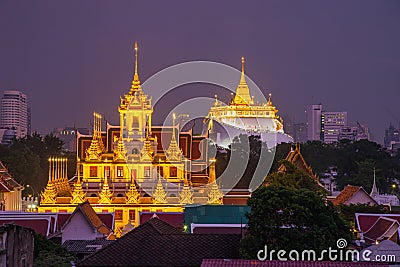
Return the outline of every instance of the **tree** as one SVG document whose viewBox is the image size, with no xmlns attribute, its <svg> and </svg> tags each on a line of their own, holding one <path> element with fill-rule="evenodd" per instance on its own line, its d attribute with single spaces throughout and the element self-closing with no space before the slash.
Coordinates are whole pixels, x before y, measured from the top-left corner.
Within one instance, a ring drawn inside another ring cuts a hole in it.
<svg viewBox="0 0 400 267">
<path fill-rule="evenodd" d="M 34 266 L 71 266 L 71 261 L 74 261 L 74 256 L 70 254 L 67 250 L 60 245 L 54 243 L 41 235 L 35 233 L 34 240 Z"/>
<path fill-rule="evenodd" d="M 350 230 L 333 205 L 315 192 L 305 189 L 292 189 L 285 187 L 272 185 L 265 187 L 261 187 L 254 192 L 248 202 L 251 209 L 251 213 L 247 214 L 248 220 L 248 233 L 241 243 L 241 254 L 243 258 L 255 259 L 258 251 L 263 249 L 266 244 L 270 252 L 273 249 L 277 251 L 281 249 L 288 251 L 293 250 L 301 251 L 308 249 L 314 249 L 317 253 L 330 247 L 336 247 L 336 243 L 339 238 L 343 238 L 349 241 L 351 240 Z"/>
</svg>

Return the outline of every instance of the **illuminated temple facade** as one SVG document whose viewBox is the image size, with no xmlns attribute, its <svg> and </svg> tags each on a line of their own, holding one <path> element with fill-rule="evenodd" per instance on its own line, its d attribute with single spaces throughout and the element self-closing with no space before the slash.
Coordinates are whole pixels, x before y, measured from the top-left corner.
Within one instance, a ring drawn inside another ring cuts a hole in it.
<svg viewBox="0 0 400 267">
<path fill-rule="evenodd" d="M 254 103 L 254 97 L 250 96 L 249 88 L 246 81 L 244 67 L 244 57 L 242 57 L 242 70 L 239 85 L 237 86 L 236 93 L 227 106 L 216 98 L 214 104 L 211 108 L 207 117 L 209 119 L 207 127 L 207 131 L 212 139 L 220 146 L 227 147 L 232 141 L 233 137 L 243 134 L 252 135 L 259 135 L 263 141 L 267 143 L 268 147 L 274 147 L 278 144 L 284 142 L 288 143 L 293 141 L 292 137 L 284 133 L 283 124 L 283 120 L 277 115 L 278 111 L 272 102 L 270 93 L 267 102 L 259 105 Z"/>
<path fill-rule="evenodd" d="M 96 212 L 115 212 L 114 232 L 117 236 L 121 235 L 123 228 L 131 224 L 137 227 L 140 212 L 182 212 L 186 204 L 223 204 L 223 195 L 216 182 L 215 171 L 215 159 L 208 159 L 206 136 L 194 136 L 191 131 L 181 133 L 176 125 L 174 115 L 172 126 L 152 126 L 152 117 L 153 109 L 151 97 L 142 90 L 138 74 L 138 64 L 137 47 L 135 43 L 136 58 L 134 75 L 130 91 L 121 98 L 118 109 L 120 117 L 120 126 L 115 126 L 108 124 L 102 126 L 102 116 L 94 112 L 93 135 L 82 135 L 78 133 L 77 142 L 77 171 L 75 176 L 69 181 L 66 170 L 66 159 L 56 158 L 49 159 L 49 176 L 47 185 L 41 196 L 41 201 L 38 212 L 72 212 L 79 203 L 89 201 Z"/>
</svg>

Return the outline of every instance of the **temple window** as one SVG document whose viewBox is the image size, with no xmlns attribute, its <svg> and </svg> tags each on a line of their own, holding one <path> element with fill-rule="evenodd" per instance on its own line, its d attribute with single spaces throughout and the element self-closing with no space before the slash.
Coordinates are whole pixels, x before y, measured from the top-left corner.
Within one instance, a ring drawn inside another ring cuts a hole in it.
<svg viewBox="0 0 400 267">
<path fill-rule="evenodd" d="M 124 173 L 123 166 L 117 166 L 117 177 L 123 177 L 124 175 Z"/>
<path fill-rule="evenodd" d="M 170 167 L 170 177 L 177 177 L 177 167 Z"/>
<path fill-rule="evenodd" d="M 149 166 L 145 166 L 144 169 L 144 177 L 150 177 L 150 167 Z"/>
<path fill-rule="evenodd" d="M 115 220 L 122 220 L 123 218 L 123 210 L 115 210 L 115 214 L 114 217 L 115 215 Z"/>
<path fill-rule="evenodd" d="M 109 178 L 110 178 L 110 166 L 105 166 L 104 169 L 104 177 Z"/>
<path fill-rule="evenodd" d="M 135 210 L 129 210 L 129 220 L 134 221 L 136 216 L 136 214 Z"/>
<path fill-rule="evenodd" d="M 90 175 L 89 173 L 90 177 L 97 177 L 97 166 L 90 166 Z"/>
</svg>

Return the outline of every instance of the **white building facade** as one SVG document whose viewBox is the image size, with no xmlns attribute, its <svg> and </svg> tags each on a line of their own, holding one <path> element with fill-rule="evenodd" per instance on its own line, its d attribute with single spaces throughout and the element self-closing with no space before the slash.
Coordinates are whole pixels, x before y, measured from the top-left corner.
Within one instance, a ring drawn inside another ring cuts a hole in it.
<svg viewBox="0 0 400 267">
<path fill-rule="evenodd" d="M 25 138 L 28 134 L 28 124 L 29 126 L 28 117 L 28 113 L 27 96 L 23 93 L 19 91 L 4 91 L 1 98 L 0 107 L 0 129 L 6 129 L 13 132 L 16 138 Z"/>
</svg>

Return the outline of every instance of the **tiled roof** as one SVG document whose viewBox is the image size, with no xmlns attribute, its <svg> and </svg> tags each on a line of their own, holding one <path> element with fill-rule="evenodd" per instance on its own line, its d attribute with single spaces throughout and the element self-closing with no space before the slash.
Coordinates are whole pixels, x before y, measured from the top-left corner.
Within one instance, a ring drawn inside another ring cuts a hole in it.
<svg viewBox="0 0 400 267">
<path fill-rule="evenodd" d="M 343 204 L 348 200 L 356 193 L 362 188 L 359 186 L 357 186 L 347 185 L 332 202 L 335 205 Z"/>
<path fill-rule="evenodd" d="M 110 244 L 115 241 L 109 240 L 101 239 L 99 240 L 68 240 L 63 243 L 62 246 L 66 248 L 68 252 L 75 253 L 92 253 Z"/>
<path fill-rule="evenodd" d="M 108 246 L 91 255 L 76 265 L 79 266 L 183 266 L 188 267 L 201 265 L 202 259 L 207 258 L 239 258 L 240 235 L 206 235 L 186 234 L 178 230 L 157 218 L 153 218 L 144 224 L 136 228 Z"/>
<path fill-rule="evenodd" d="M 335 206 L 336 205 L 344 204 L 354 196 L 357 192 L 362 191 L 366 196 L 370 198 L 371 201 L 372 202 L 376 203 L 376 201 L 371 197 L 369 195 L 361 186 L 357 186 L 347 185 L 339 194 L 336 198 L 332 200 L 332 202 Z"/>
<path fill-rule="evenodd" d="M 64 228 L 66 224 L 68 224 L 71 219 L 74 215 L 75 213 L 80 212 L 82 213 L 87 220 L 90 225 L 99 232 L 104 235 L 107 236 L 112 233 L 111 229 L 108 228 L 103 222 L 94 210 L 88 201 L 85 202 L 80 204 L 79 204 L 71 215 L 67 220 L 63 226 L 62 228 Z"/>
<path fill-rule="evenodd" d="M 371 242 L 375 242 L 376 240 L 391 239 L 393 236 L 395 239 L 396 242 L 397 240 L 397 235 L 400 223 L 397 220 L 384 217 L 379 217 L 377 221 L 375 223 L 369 230 L 364 233 L 364 238 L 369 241 Z"/>
<path fill-rule="evenodd" d="M 368 266 L 372 267 L 377 266 L 387 266 L 387 263 L 355 262 L 316 261 L 281 261 L 275 260 L 271 261 L 245 260 L 238 260 L 216 259 L 206 259 L 202 261 L 201 267 L 247 267 L 251 266 L 258 267 L 364 267 Z"/>
<path fill-rule="evenodd" d="M 9 173 L 7 169 L 4 164 L 0 161 L 0 192 L 9 192 L 13 190 L 15 189 L 13 188 L 22 188 L 22 187 Z"/>
</svg>

